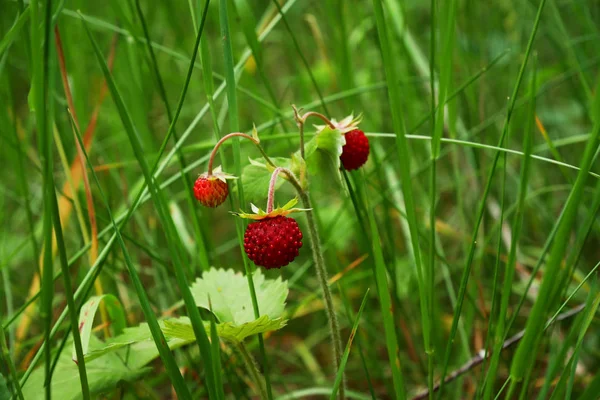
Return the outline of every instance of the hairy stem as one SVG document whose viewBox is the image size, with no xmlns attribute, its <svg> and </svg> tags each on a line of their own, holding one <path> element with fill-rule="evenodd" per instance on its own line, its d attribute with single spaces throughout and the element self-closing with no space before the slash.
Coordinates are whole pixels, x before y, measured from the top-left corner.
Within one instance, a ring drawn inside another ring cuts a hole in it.
<svg viewBox="0 0 600 400">
<path fill-rule="evenodd" d="M 267 205 L 267 213 L 269 213 L 273 211 L 274 205 L 274 198 L 275 186 L 279 173 L 284 171 L 286 169 L 281 167 L 277 167 L 273 172 L 271 176 L 269 187 Z M 289 176 L 290 174 L 290 180 L 293 175 L 290 170 L 286 172 Z"/>
<path fill-rule="evenodd" d="M 307 209 L 306 213 L 312 252 L 316 270 L 324 301 L 330 329 L 330 337 L 332 342 L 334 359 L 334 366 L 336 373 L 339 369 L 343 351 L 339 325 L 335 311 L 332 295 L 329 287 L 326 267 L 321 246 L 320 239 L 312 208 L 312 204 L 309 195 L 302 187 L 291 171 L 283 170 L 289 177 L 291 182 L 296 188 L 303 204 L 303 207 Z M 312 116 L 319 118 L 332 128 L 335 129 L 335 125 L 324 115 L 316 112 L 308 112 L 300 116 L 297 108 L 293 105 L 294 115 L 295 119 L 298 125 L 301 139 L 301 153 L 304 160 L 304 142 L 303 137 L 305 120 Z M 339 399 L 345 399 L 346 381 L 345 373 L 343 375 L 338 394 Z"/>
<path fill-rule="evenodd" d="M 328 281 L 327 272 L 324 259 L 317 227 L 312 209 L 312 204 L 308 193 L 304 191 L 299 191 L 303 207 L 307 209 L 306 214 L 313 257 L 325 305 L 325 308 L 329 322 L 330 334 L 332 342 L 334 357 L 334 367 L 336 372 L 338 372 L 343 352 L 339 326 Z M 340 399 L 345 399 L 346 378 L 344 373 L 342 384 L 339 389 L 338 394 Z"/>
<path fill-rule="evenodd" d="M 236 346 L 243 360 L 247 370 L 256 386 L 256 390 L 260 396 L 261 399 L 268 399 L 267 391 L 265 383 L 264 378 L 259 370 L 255 361 L 243 342 L 241 342 Z"/>
<path fill-rule="evenodd" d="M 260 144 L 259 140 L 249 135 L 239 132 L 235 132 L 224 136 L 216 143 L 211 153 L 210 158 L 208 164 L 208 176 L 211 176 L 213 173 L 213 166 L 214 160 L 216 156 L 218 148 L 227 140 L 233 137 L 242 137 L 251 141 L 254 143 L 261 153 L 261 154 L 265 159 L 267 163 L 274 167 L 277 167 L 268 156 Z"/>
</svg>

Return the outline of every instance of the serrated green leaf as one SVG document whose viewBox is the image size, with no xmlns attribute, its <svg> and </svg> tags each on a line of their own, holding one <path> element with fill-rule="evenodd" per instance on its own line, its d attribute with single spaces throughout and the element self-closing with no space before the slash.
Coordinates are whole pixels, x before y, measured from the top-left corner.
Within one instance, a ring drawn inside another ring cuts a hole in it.
<svg viewBox="0 0 600 400">
<path fill-rule="evenodd" d="M 237 343 L 241 342 L 247 337 L 261 333 L 281 329 L 286 325 L 287 321 L 281 317 L 273 319 L 266 315 L 262 315 L 259 319 L 239 325 L 234 324 L 229 322 L 225 323 L 217 323 L 216 328 L 218 336 L 222 339 Z M 163 331 L 165 335 L 171 338 L 178 339 L 189 342 L 195 340 L 191 324 L 187 318 L 164 320 L 165 327 Z M 210 326 L 207 322 L 206 328 L 208 332 L 210 330 Z"/>
<path fill-rule="evenodd" d="M 111 353 L 85 364 L 86 368 L 90 392 L 93 395 L 115 388 L 120 381 L 134 382 L 151 370 L 147 368 L 137 368 L 130 364 L 124 364 L 122 355 Z M 52 379 L 52 390 L 53 398 L 64 400 L 77 400 L 82 398 L 81 388 L 78 368 L 68 352 L 64 352 L 60 357 Z M 24 399 L 30 400 L 45 399 L 45 394 L 43 385 L 45 378 L 43 368 L 38 368 L 32 374 L 23 388 Z M 90 349 L 94 351 L 104 344 L 92 335 L 90 342 Z M 155 357 L 159 356 L 157 350 Z M 149 339 L 153 346 L 153 342 Z"/>
<path fill-rule="evenodd" d="M 92 329 L 95 316 L 101 302 L 103 301 L 111 321 L 111 327 L 115 336 L 121 335 L 126 326 L 126 320 L 124 311 L 118 299 L 114 296 L 110 294 L 106 294 L 101 296 L 95 296 L 89 299 L 83 306 L 80 312 L 79 323 L 79 329 L 81 337 L 83 353 L 85 357 L 88 352 L 90 340 L 92 336 Z M 75 349 L 73 346 L 72 357 L 73 361 L 77 359 Z"/>
<path fill-rule="evenodd" d="M 210 311 L 209 302 L 209 295 L 213 313 L 221 323 L 231 323 L 238 326 L 255 320 L 247 279 L 243 274 L 228 270 L 211 268 L 191 286 L 191 290 L 197 305 Z M 274 320 L 280 318 L 283 313 L 286 299 L 289 293 L 287 282 L 279 278 L 266 280 L 264 276 L 260 270 L 255 270 L 253 279 L 261 315 L 265 315 Z"/>
<path fill-rule="evenodd" d="M 229 270 L 211 268 L 191 286 L 191 290 L 197 305 L 213 312 L 219 321 L 216 325 L 218 337 L 235 342 L 239 342 L 252 335 L 280 329 L 285 326 L 287 321 L 283 317 L 285 301 L 289 292 L 287 282 L 280 278 L 267 280 L 259 269 L 253 277 L 257 297 L 262 316 L 255 320 L 246 277 L 240 273 Z M 107 339 L 104 343 L 92 335 L 90 339 L 95 340 L 98 344 L 85 355 L 86 361 L 91 361 L 110 353 L 117 352 L 131 370 L 141 368 L 158 356 L 158 351 L 153 340 L 147 324 L 143 323 L 136 327 L 125 328 L 121 335 Z M 159 321 L 160 327 L 164 334 L 168 347 L 172 350 L 193 342 L 195 338 L 190 321 L 187 317 Z M 210 323 L 204 322 L 204 327 L 210 334 Z M 209 295 L 211 308 L 208 300 Z"/>
<path fill-rule="evenodd" d="M 89 351 L 85 356 L 86 361 L 95 359 L 109 353 L 123 350 L 126 356 L 127 364 L 130 368 L 141 368 L 151 361 L 159 355 L 158 351 L 153 341 L 148 325 L 144 323 L 136 327 L 126 328 L 122 334 L 108 339 Z M 190 343 L 189 341 L 183 341 L 177 338 L 165 337 L 168 347 L 172 350 Z M 160 328 L 164 331 L 165 326 L 163 321 L 159 321 Z M 123 348 L 130 346 L 127 350 Z"/>
</svg>

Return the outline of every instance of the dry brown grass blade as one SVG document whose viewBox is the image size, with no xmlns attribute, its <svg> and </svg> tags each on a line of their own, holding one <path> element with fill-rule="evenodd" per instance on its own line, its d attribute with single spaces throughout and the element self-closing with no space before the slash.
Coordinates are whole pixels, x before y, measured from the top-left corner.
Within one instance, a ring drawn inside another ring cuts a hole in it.
<svg viewBox="0 0 600 400">
<path fill-rule="evenodd" d="M 85 149 L 89 153 L 97 124 L 98 115 L 102 104 L 108 92 L 106 83 L 104 80 L 99 96 L 98 100 L 89 123 L 84 134 L 83 140 Z M 32 319 L 35 314 L 35 302 L 32 302 L 30 306 L 25 310 L 16 330 L 15 357 L 18 356 L 21 347 L 21 343 L 27 336 Z M 63 227 L 67 227 L 67 223 L 73 208 L 70 199 L 74 195 L 68 182 L 64 182 L 62 189 L 63 196 L 59 197 L 58 202 L 60 219 Z M 82 180 L 83 174 L 82 166 L 79 160 L 74 160 L 71 164 L 70 171 L 74 187 L 78 188 Z M 40 278 L 38 274 L 35 274 L 31 283 L 28 296 L 30 298 L 40 291 Z M 117 34 L 112 39 L 108 62 L 109 69 L 112 71 L 116 52 L 117 38 Z M 42 248 L 39 258 L 40 272 L 42 268 L 44 248 Z M 53 238 L 52 253 L 54 258 L 56 252 L 56 244 Z M 70 105 L 72 105 L 72 99 Z"/>
</svg>

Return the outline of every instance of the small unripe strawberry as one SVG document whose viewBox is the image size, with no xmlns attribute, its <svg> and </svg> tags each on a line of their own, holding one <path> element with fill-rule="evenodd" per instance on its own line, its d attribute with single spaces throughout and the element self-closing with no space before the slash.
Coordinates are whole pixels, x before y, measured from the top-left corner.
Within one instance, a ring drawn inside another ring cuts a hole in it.
<svg viewBox="0 0 600 400">
<path fill-rule="evenodd" d="M 302 246 L 302 234 L 296 221 L 292 218 L 280 215 L 275 217 L 265 218 L 249 224 L 246 230 L 244 238 L 244 248 L 247 255 L 256 265 L 264 267 L 268 269 L 275 268 L 280 268 L 287 265 L 297 257 Z"/>
<path fill-rule="evenodd" d="M 199 176 L 194 185 L 194 194 L 197 200 L 204 206 L 214 208 L 222 204 L 227 198 L 229 191 L 227 182 L 214 175 L 203 174 Z"/>
<path fill-rule="evenodd" d="M 364 132 L 358 129 L 355 129 L 345 133 L 346 144 L 342 148 L 342 153 L 340 157 L 342 164 L 346 170 L 352 170 L 357 169 L 366 163 L 369 155 L 370 149 L 368 138 L 365 136 Z"/>
</svg>

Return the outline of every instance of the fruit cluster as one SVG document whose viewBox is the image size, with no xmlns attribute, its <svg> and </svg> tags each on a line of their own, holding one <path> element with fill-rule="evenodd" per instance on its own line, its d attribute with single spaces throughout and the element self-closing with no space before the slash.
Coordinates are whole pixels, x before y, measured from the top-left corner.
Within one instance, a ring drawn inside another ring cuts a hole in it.
<svg viewBox="0 0 600 400">
<path fill-rule="evenodd" d="M 302 246 L 302 233 L 297 223 L 293 218 L 287 217 L 288 213 L 305 210 L 291 208 L 297 203 L 295 199 L 284 206 L 273 210 L 274 181 L 283 168 L 276 168 L 272 178 L 268 194 L 269 199 L 266 213 L 253 206 L 255 213 L 251 214 L 239 213 L 238 216 L 255 220 L 247 226 L 244 237 L 244 248 L 247 255 L 257 266 L 261 266 L 267 269 L 280 268 L 289 264 L 297 257 Z M 356 170 L 367 162 L 370 150 L 369 141 L 363 131 L 356 127 L 360 119 L 354 119 L 351 115 L 338 123 L 312 111 L 304 117 L 301 122 L 310 114 L 325 120 L 330 128 L 337 129 L 343 133 L 345 141 L 340 158 L 341 164 L 345 170 Z M 254 142 L 266 157 L 259 145 L 256 133 L 252 137 L 239 133 L 233 133 L 224 137 L 215 145 L 209 161 L 208 172 L 199 176 L 194 184 L 194 195 L 203 206 L 214 208 L 222 204 L 227 198 L 229 192 L 227 179 L 235 178 L 216 170 L 212 172 L 212 163 L 218 147 L 227 139 L 234 136 L 244 137 Z"/>
</svg>

